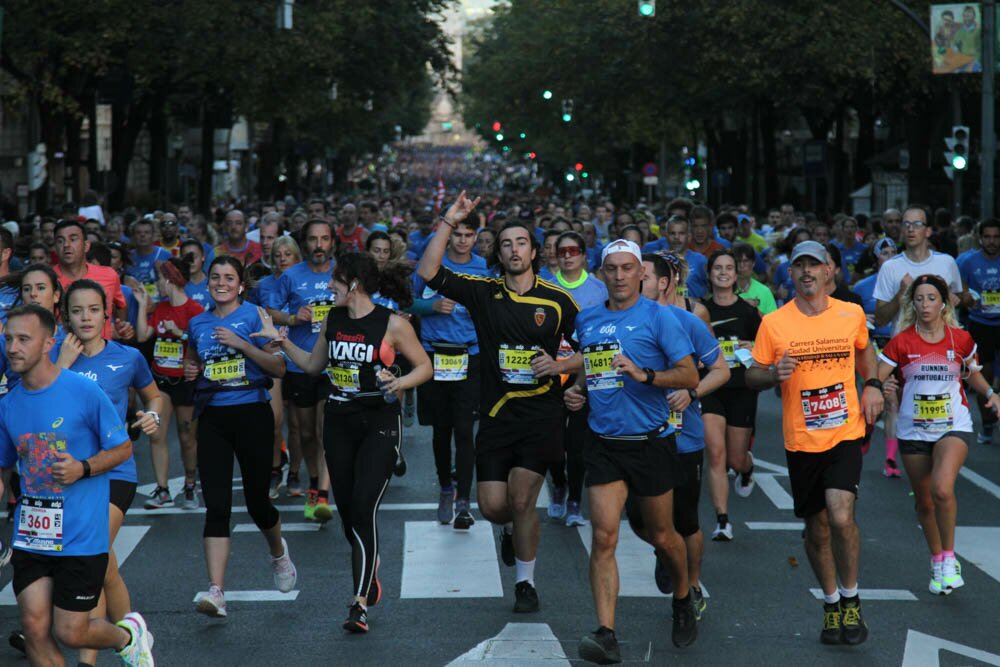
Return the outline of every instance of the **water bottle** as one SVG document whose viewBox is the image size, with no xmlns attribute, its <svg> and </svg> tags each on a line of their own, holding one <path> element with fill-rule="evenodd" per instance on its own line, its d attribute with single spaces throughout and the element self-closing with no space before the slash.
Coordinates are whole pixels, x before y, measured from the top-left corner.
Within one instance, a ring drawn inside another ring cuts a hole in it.
<svg viewBox="0 0 1000 667">
<path fill-rule="evenodd" d="M 392 404 L 398 401 L 398 398 L 395 393 L 386 387 L 386 382 L 379 377 L 379 375 L 384 368 L 379 364 L 374 365 L 376 383 L 381 392 L 386 403 Z"/>
</svg>

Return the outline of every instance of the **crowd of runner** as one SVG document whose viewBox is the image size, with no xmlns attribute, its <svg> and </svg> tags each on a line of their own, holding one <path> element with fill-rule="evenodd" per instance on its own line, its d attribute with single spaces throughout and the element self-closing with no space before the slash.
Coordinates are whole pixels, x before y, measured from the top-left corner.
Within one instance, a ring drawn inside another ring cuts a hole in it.
<svg viewBox="0 0 1000 667">
<path fill-rule="evenodd" d="M 304 519 L 324 523 L 338 515 L 353 563 L 350 586 L 308 572 L 313 585 L 341 588 L 348 604 L 345 631 L 369 632 L 368 611 L 381 600 L 378 510 L 392 477 L 406 473 L 401 434 L 416 421 L 431 428 L 439 522 L 465 532 L 479 519 L 496 525 L 501 560 L 515 569 L 514 613 L 534 613 L 542 607 L 535 573 L 542 515 L 534 508 L 542 486 L 552 479 L 546 518 L 571 527 L 592 524 L 590 579 L 599 629 L 580 640 L 580 657 L 598 663 L 618 662 L 616 547 L 621 516 L 656 551 L 656 586 L 673 597 L 672 641 L 680 648 L 694 643 L 706 603 L 700 586 L 704 540 L 698 518 L 703 469 L 715 517 L 710 538 L 721 543 L 739 539 L 730 516 L 729 475 L 738 498 L 753 494 L 758 394 L 773 388 L 781 397 L 784 442 L 796 517 L 804 519 L 804 548 L 824 595 L 821 642 L 854 645 L 868 638 L 858 593 L 860 538 L 854 515 L 862 465 L 876 420 L 883 419 L 886 451 L 877 453 L 886 478 L 909 477 L 931 558 L 930 592 L 947 596 L 964 584 L 955 551 L 955 479 L 971 448 L 991 444 L 1000 402 L 993 389 L 993 363 L 1000 340 L 1000 220 L 957 219 L 916 204 L 869 217 L 840 215 L 823 221 L 788 204 L 758 214 L 738 205 L 716 210 L 680 197 L 659 208 L 623 208 L 602 197 L 564 201 L 534 195 L 453 193 L 442 207 L 426 189 L 374 198 L 337 196 L 220 206 L 205 217 L 182 205 L 152 212 L 71 206 L 0 226 L 0 461 L 13 532 L 1 561 L 11 560 L 22 626 L 10 639 L 36 665 L 64 665 L 60 646 L 79 650 L 80 665 L 94 665 L 98 649 L 114 649 L 126 665 L 153 665 L 153 635 L 133 606 L 110 546 L 130 507 L 206 509 L 203 540 L 208 586 L 194 608 L 209 617 L 225 617 L 234 468 L 239 463 L 247 510 L 264 539 L 276 590 L 291 591 L 298 578 L 273 500 L 300 497 Z M 155 490 L 138 500 L 134 442 L 149 440 Z M 168 429 L 175 422 L 185 483 L 176 497 L 170 493 Z M 430 171 L 402 160 L 393 173 L 425 179 Z M 976 393 L 980 427 L 975 427 L 967 389 Z"/>
</svg>

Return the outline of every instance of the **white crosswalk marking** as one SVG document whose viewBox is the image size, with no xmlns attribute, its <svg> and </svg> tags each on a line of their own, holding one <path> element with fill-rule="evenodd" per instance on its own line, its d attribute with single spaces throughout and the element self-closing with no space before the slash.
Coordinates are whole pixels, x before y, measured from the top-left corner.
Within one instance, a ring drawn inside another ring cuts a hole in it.
<svg viewBox="0 0 1000 667">
<path fill-rule="evenodd" d="M 755 473 L 754 478 L 758 487 L 761 491 L 765 493 L 778 510 L 792 510 L 794 506 L 793 498 L 776 479 L 776 474 L 772 473 Z"/>
<path fill-rule="evenodd" d="M 281 528 L 282 533 L 295 532 L 315 532 L 321 529 L 322 525 L 318 523 L 290 523 L 282 522 Z M 237 524 L 233 529 L 233 533 L 255 533 L 259 532 L 259 528 L 252 522 L 247 524 Z"/>
<path fill-rule="evenodd" d="M 790 522 L 756 522 L 748 521 L 745 522 L 747 527 L 753 530 L 787 530 L 800 531 L 805 528 L 802 521 Z"/>
<path fill-rule="evenodd" d="M 918 599 L 911 591 L 900 589 L 859 589 L 858 593 L 862 601 L 878 600 L 883 601 L 918 601 Z M 818 588 L 811 588 L 810 592 L 817 600 L 824 600 L 824 595 L 822 589 Z"/>
<path fill-rule="evenodd" d="M 973 564 L 995 580 L 1000 581 L 1000 537 L 1000 527 L 966 527 L 958 526 L 956 530 L 956 538 L 955 543 L 957 552 L 969 562 Z"/>
<path fill-rule="evenodd" d="M 281 602 L 296 601 L 300 591 L 294 590 L 287 593 L 282 593 L 275 590 L 258 590 L 236 591 L 227 589 L 224 593 L 226 603 L 233 602 Z M 192 602 L 197 602 L 199 598 L 208 592 L 197 592 Z"/>
<path fill-rule="evenodd" d="M 498 558 L 492 526 L 481 519 L 467 531 L 456 531 L 449 525 L 443 525 L 435 521 L 406 521 L 404 536 L 404 553 L 400 593 L 400 598 L 466 598 L 503 597 Z"/>
<path fill-rule="evenodd" d="M 448 663 L 447 667 L 461 667 L 472 665 L 488 664 L 505 667 L 538 665 L 546 667 L 571 666 L 562 646 L 548 625 L 541 623 L 508 623 L 499 634 L 480 643 L 469 651 Z"/>
</svg>

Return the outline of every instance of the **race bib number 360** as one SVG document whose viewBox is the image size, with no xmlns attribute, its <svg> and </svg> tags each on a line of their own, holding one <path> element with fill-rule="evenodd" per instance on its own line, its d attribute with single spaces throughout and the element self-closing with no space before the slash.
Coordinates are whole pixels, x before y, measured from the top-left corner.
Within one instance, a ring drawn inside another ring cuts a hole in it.
<svg viewBox="0 0 1000 667">
<path fill-rule="evenodd" d="M 63 500 L 59 498 L 41 498 L 23 497 L 20 501 L 17 533 L 12 546 L 43 551 L 63 551 Z"/>
<path fill-rule="evenodd" d="M 848 414 L 846 393 L 842 382 L 832 386 L 816 389 L 801 391 L 801 402 L 807 430 L 818 430 L 838 428 L 847 422 Z"/>
<path fill-rule="evenodd" d="M 620 352 L 620 345 L 616 342 L 586 346 L 583 350 L 584 367 L 587 387 L 588 391 L 593 391 L 622 388 L 624 386 L 622 375 L 612 367 L 612 361 Z"/>
<path fill-rule="evenodd" d="M 502 381 L 510 384 L 533 385 L 537 384 L 530 363 L 537 353 L 534 349 L 519 349 L 515 347 L 502 346 L 499 350 L 499 367 Z"/>
</svg>

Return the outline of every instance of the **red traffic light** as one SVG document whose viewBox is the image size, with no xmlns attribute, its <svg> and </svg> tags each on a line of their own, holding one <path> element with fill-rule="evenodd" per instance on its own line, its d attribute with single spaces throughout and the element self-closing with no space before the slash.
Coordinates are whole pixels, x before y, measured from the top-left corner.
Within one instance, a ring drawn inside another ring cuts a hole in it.
<svg viewBox="0 0 1000 667">
<path fill-rule="evenodd" d="M 529 158 L 533 160 L 537 157 L 536 153 L 532 151 L 528 154 Z"/>
<path fill-rule="evenodd" d="M 585 166 L 581 163 L 576 163 L 575 166 L 575 170 L 578 171 L 582 171 L 584 167 Z"/>
<path fill-rule="evenodd" d="M 492 128 L 494 132 L 499 132 L 502 128 L 502 124 L 498 121 L 494 121 Z"/>
</svg>

